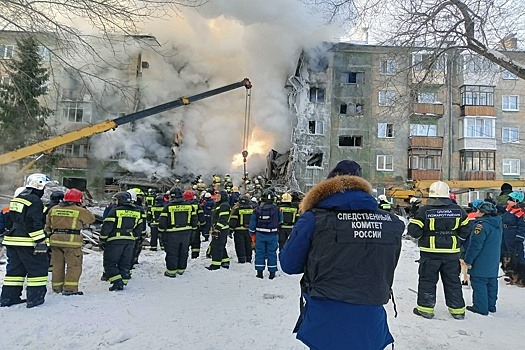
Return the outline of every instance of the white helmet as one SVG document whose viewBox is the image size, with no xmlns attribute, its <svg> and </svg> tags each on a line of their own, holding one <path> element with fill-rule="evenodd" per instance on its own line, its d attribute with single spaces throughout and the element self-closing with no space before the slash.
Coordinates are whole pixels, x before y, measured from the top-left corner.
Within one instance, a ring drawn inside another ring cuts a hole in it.
<svg viewBox="0 0 525 350">
<path fill-rule="evenodd" d="M 450 189 L 448 185 L 445 182 L 441 181 L 437 181 L 433 183 L 432 183 L 429 190 L 429 197 L 438 198 L 449 198 L 449 193 Z"/>
<path fill-rule="evenodd" d="M 13 197 L 17 197 L 24 189 L 25 191 L 25 187 L 18 187 L 14 192 L 14 193 Z"/>
<path fill-rule="evenodd" d="M 386 195 L 382 194 L 378 196 L 378 199 L 381 201 L 387 201 L 387 199 Z"/>
<path fill-rule="evenodd" d="M 26 180 L 25 187 L 27 187 L 34 188 L 39 190 L 43 190 L 47 183 L 51 181 L 45 174 L 36 173 L 29 176 Z"/>
<path fill-rule="evenodd" d="M 125 192 L 128 192 L 131 196 L 131 200 L 133 203 L 137 201 L 137 195 L 134 189 L 129 189 Z"/>
<path fill-rule="evenodd" d="M 258 203 L 258 199 L 256 197 L 252 197 L 251 200 L 252 202 L 257 203 Z"/>
<path fill-rule="evenodd" d="M 412 204 L 419 203 L 420 201 L 420 199 L 416 197 L 412 197 L 411 199 L 410 197 L 410 204 Z"/>
</svg>

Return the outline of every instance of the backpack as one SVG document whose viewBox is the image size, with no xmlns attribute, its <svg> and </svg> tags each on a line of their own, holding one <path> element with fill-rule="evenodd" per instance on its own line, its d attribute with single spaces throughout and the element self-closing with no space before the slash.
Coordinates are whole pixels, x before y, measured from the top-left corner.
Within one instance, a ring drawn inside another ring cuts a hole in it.
<svg viewBox="0 0 525 350">
<path fill-rule="evenodd" d="M 271 204 L 265 204 L 258 208 L 257 213 L 257 227 L 270 229 L 277 228 L 279 219 L 278 214 L 278 209 L 275 205 Z"/>
</svg>

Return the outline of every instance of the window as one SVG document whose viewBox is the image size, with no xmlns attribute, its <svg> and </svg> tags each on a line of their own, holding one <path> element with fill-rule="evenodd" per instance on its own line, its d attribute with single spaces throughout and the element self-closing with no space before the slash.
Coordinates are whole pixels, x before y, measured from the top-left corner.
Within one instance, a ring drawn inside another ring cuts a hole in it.
<svg viewBox="0 0 525 350">
<path fill-rule="evenodd" d="M 12 45 L 0 45 L 0 59 L 11 59 L 13 55 L 14 46 Z"/>
<path fill-rule="evenodd" d="M 379 92 L 379 105 L 382 106 L 393 106 L 395 103 L 396 96 L 396 92 L 394 91 L 382 90 L 380 91 Z"/>
<path fill-rule="evenodd" d="M 464 54 L 463 57 L 464 65 L 464 69 L 466 73 L 483 72 L 490 71 L 492 68 L 492 62 L 491 62 L 483 57 L 475 54 Z"/>
<path fill-rule="evenodd" d="M 507 80 L 514 80 L 518 79 L 517 75 L 508 71 L 509 70 L 503 70 L 502 73 L 502 79 Z"/>
<path fill-rule="evenodd" d="M 502 172 L 503 175 L 520 175 L 520 160 L 518 159 L 502 159 L 503 163 Z"/>
<path fill-rule="evenodd" d="M 361 103 L 351 103 L 347 105 L 347 113 L 353 115 L 362 115 L 364 110 L 364 105 Z"/>
<path fill-rule="evenodd" d="M 342 114 L 347 114 L 347 104 L 343 103 L 341 105 L 340 103 L 339 113 Z"/>
<path fill-rule="evenodd" d="M 417 149 L 412 152 L 416 152 L 410 156 L 410 162 L 409 167 L 410 169 L 429 170 L 437 170 L 441 169 L 441 161 L 442 157 L 440 151 L 441 150 L 421 149 Z"/>
<path fill-rule="evenodd" d="M 519 128 L 515 127 L 502 127 L 502 142 L 505 143 L 519 143 Z"/>
<path fill-rule="evenodd" d="M 117 152 L 110 155 L 109 159 L 112 160 L 119 160 L 125 158 L 125 153 L 122 151 L 117 151 Z"/>
<path fill-rule="evenodd" d="M 307 161 L 307 166 L 312 167 L 322 167 L 323 153 L 321 152 L 311 152 L 313 153 L 309 153 L 309 158 Z"/>
<path fill-rule="evenodd" d="M 79 145 L 69 144 L 61 147 L 60 153 L 61 153 L 68 157 L 87 157 L 88 151 L 88 146 L 86 145 Z"/>
<path fill-rule="evenodd" d="M 325 99 L 325 89 L 323 88 L 315 87 L 311 87 L 310 90 L 310 94 L 309 99 L 310 97 L 310 102 L 315 103 L 324 103 Z"/>
<path fill-rule="evenodd" d="M 465 85 L 460 88 L 462 105 L 468 105 L 475 106 L 473 105 L 488 106 L 494 106 L 494 99 L 493 101 L 494 93 L 494 87 L 490 86 L 471 86 Z"/>
<path fill-rule="evenodd" d="M 435 125 L 419 124 L 410 124 L 410 136 L 437 136 L 437 126 Z"/>
<path fill-rule="evenodd" d="M 308 124 L 308 132 L 309 134 L 320 135 L 324 134 L 324 126 L 322 121 L 317 121 L 313 120 L 315 121 L 309 121 Z"/>
<path fill-rule="evenodd" d="M 394 136 L 394 126 L 393 124 L 383 123 L 378 123 L 378 138 L 393 138 Z"/>
<path fill-rule="evenodd" d="M 444 70 L 445 66 L 445 56 L 436 57 L 435 53 L 431 52 L 416 52 L 418 53 L 413 53 L 412 57 L 413 61 L 412 63 L 415 70 Z"/>
<path fill-rule="evenodd" d="M 346 84 L 359 84 L 364 82 L 364 77 L 365 73 L 363 72 L 343 72 L 341 76 L 341 83 Z"/>
<path fill-rule="evenodd" d="M 460 151 L 460 166 L 462 171 L 495 171 L 495 152 L 473 151 Z"/>
<path fill-rule="evenodd" d="M 419 93 L 418 94 L 418 103 L 436 103 L 437 99 L 437 93 L 431 92 L 421 92 Z"/>
<path fill-rule="evenodd" d="M 339 146 L 354 147 L 362 147 L 363 143 L 363 137 L 361 136 L 357 136 L 353 135 L 351 136 L 339 136 Z"/>
<path fill-rule="evenodd" d="M 70 122 L 91 122 L 91 111 L 89 103 L 75 102 L 64 102 L 64 117 Z"/>
<path fill-rule="evenodd" d="M 41 60 L 46 62 L 50 61 L 51 56 L 51 52 L 50 51 L 47 47 L 43 46 L 38 46 L 38 47 L 37 51 L 41 58 Z"/>
<path fill-rule="evenodd" d="M 470 138 L 495 138 L 495 124 L 494 119 L 486 118 L 465 118 L 465 128 L 464 133 L 465 137 Z"/>
<path fill-rule="evenodd" d="M 380 61 L 380 74 L 387 75 L 394 75 L 396 72 L 396 60 L 392 59 L 388 59 Z"/>
<path fill-rule="evenodd" d="M 391 155 L 377 155 L 377 161 L 376 170 L 381 171 L 393 171 L 393 156 Z"/>
<path fill-rule="evenodd" d="M 505 111 L 519 111 L 519 96 L 515 95 L 503 95 L 502 98 L 502 110 Z"/>
</svg>

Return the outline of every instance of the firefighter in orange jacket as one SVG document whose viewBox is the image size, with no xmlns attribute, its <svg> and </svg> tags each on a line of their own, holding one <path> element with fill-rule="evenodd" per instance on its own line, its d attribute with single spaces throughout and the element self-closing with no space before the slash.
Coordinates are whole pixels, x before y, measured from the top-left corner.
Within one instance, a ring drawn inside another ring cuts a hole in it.
<svg viewBox="0 0 525 350">
<path fill-rule="evenodd" d="M 46 219 L 45 231 L 49 234 L 49 242 L 52 252 L 52 288 L 54 292 L 66 295 L 81 295 L 84 293 L 78 290 L 79 281 L 82 271 L 83 254 L 81 249 L 83 241 L 81 229 L 95 221 L 95 216 L 88 210 L 81 206 L 83 195 L 81 191 L 73 188 L 66 191 L 63 200 L 57 205 L 51 208 Z"/>
</svg>

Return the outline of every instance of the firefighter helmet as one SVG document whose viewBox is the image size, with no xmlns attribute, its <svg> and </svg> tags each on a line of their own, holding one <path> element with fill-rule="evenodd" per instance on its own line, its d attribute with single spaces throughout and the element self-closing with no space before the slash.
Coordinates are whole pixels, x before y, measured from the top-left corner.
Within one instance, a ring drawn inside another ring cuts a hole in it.
<svg viewBox="0 0 525 350">
<path fill-rule="evenodd" d="M 378 196 L 378 200 L 383 201 L 387 201 L 387 199 L 386 195 L 382 194 Z"/>
<path fill-rule="evenodd" d="M 72 189 L 68 189 L 65 193 L 63 197 L 64 201 L 68 202 L 81 203 L 83 199 L 83 194 L 80 190 L 73 188 Z"/>
<path fill-rule="evenodd" d="M 281 202 L 285 203 L 289 203 L 292 202 L 292 197 L 290 193 L 284 193 L 281 198 Z"/>
<path fill-rule="evenodd" d="M 25 190 L 26 187 L 22 186 L 23 187 L 18 187 L 14 192 L 13 198 L 14 197 L 16 197 Z"/>
<path fill-rule="evenodd" d="M 36 173 L 29 176 L 26 180 L 25 187 L 28 187 L 40 190 L 44 189 L 45 185 L 51 181 L 45 174 Z"/>
<path fill-rule="evenodd" d="M 126 191 L 129 195 L 130 193 L 131 201 L 132 203 L 133 201 L 133 203 L 137 201 L 137 192 L 136 194 L 135 189 L 129 189 Z"/>
<path fill-rule="evenodd" d="M 193 200 L 195 196 L 194 192 L 190 190 L 185 190 L 183 194 L 183 199 L 186 201 L 191 201 Z"/>
<path fill-rule="evenodd" d="M 65 192 L 58 190 L 60 191 L 53 191 L 50 196 L 50 200 L 52 201 L 56 201 L 57 202 L 63 199 L 64 199 Z"/>
<path fill-rule="evenodd" d="M 273 202 L 274 200 L 274 196 L 275 196 L 273 191 L 268 189 L 269 190 L 265 190 L 263 194 L 263 198 L 265 202 Z"/>
<path fill-rule="evenodd" d="M 241 196 L 238 201 L 239 205 L 242 207 L 249 207 L 251 206 L 251 202 L 249 197 L 247 196 Z"/>
<path fill-rule="evenodd" d="M 175 199 L 183 199 L 183 192 L 181 188 L 174 186 L 176 187 L 172 187 L 169 192 L 171 197 Z"/>
<path fill-rule="evenodd" d="M 127 204 L 131 204 L 132 202 L 132 197 L 130 193 L 128 192 L 118 192 L 111 197 L 118 202 L 116 203 L 120 205 Z"/>
<path fill-rule="evenodd" d="M 159 206 L 163 205 L 163 197 L 164 199 L 163 195 L 157 195 L 154 200 L 154 204 L 155 206 Z"/>
<path fill-rule="evenodd" d="M 411 199 L 410 197 L 410 204 L 416 204 L 421 202 L 421 200 L 420 199 L 416 197 L 412 197 Z"/>
<path fill-rule="evenodd" d="M 437 181 L 433 183 L 432 183 L 429 190 L 429 197 L 438 198 L 449 198 L 449 194 L 450 190 L 449 186 L 444 182 L 442 181 Z"/>
</svg>

